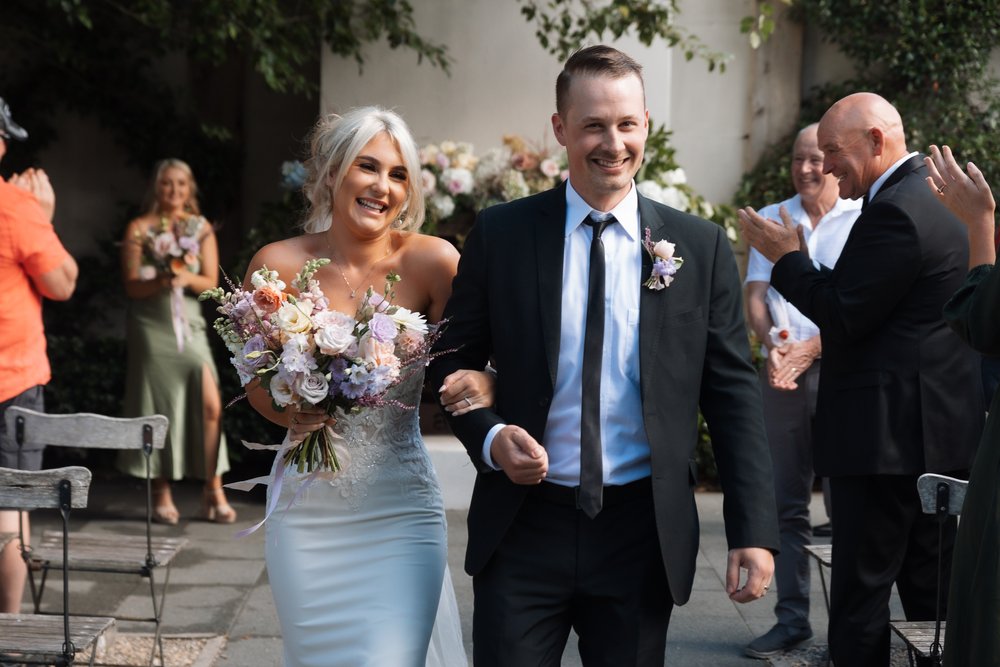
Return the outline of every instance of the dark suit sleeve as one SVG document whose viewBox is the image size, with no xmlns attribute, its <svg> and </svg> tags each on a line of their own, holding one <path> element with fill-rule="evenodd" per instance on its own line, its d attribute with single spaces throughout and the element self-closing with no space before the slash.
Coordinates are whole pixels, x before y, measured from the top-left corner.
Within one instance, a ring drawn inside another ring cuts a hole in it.
<svg viewBox="0 0 1000 667">
<path fill-rule="evenodd" d="M 817 270 L 807 256 L 800 252 L 790 253 L 779 259 L 773 270 L 771 284 L 820 328 L 824 341 L 847 343 L 858 340 L 881 328 L 892 314 L 895 307 L 909 291 L 918 277 L 921 266 L 918 234 L 913 222 L 906 213 L 890 202 L 876 202 L 869 206 L 856 223 L 834 271 L 829 273 Z"/>
<path fill-rule="evenodd" d="M 466 240 L 452 287 L 452 293 L 445 310 L 446 327 L 434 350 L 440 354 L 431 362 L 428 373 L 434 389 L 440 387 L 448 374 L 460 369 L 482 370 L 488 362 L 492 347 L 488 282 L 487 225 L 485 211 L 480 216 Z M 445 413 L 449 425 L 465 447 L 475 467 L 481 472 L 493 471 L 482 459 L 482 447 L 489 430 L 495 425 L 504 421 L 490 408 L 481 408 L 457 417 Z"/>
<path fill-rule="evenodd" d="M 724 494 L 724 519 L 729 548 L 760 547 L 778 551 L 778 533 L 771 458 L 764 427 L 761 397 L 756 374 L 751 365 L 738 270 L 728 241 L 720 227 L 716 240 L 707 331 L 707 342 L 700 393 L 700 408 L 709 428 L 718 471 Z"/>
<path fill-rule="evenodd" d="M 1000 274 L 996 266 L 983 265 L 972 269 L 961 287 L 944 307 L 944 318 L 953 330 L 976 351 L 990 355 L 1000 355 Z"/>
</svg>

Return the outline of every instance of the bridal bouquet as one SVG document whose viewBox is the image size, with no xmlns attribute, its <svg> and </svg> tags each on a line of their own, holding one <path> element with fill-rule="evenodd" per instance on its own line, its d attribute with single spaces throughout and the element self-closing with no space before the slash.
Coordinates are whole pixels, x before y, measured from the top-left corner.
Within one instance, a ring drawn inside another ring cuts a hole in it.
<svg viewBox="0 0 1000 667">
<path fill-rule="evenodd" d="M 244 385 L 257 377 L 278 412 L 290 406 L 318 405 L 332 416 L 385 405 L 406 407 L 387 397 L 387 392 L 409 375 L 408 371 L 425 365 L 438 332 L 429 328 L 423 315 L 393 304 L 393 285 L 401 279 L 397 274 L 387 274 L 385 288 L 381 294 L 369 288 L 354 315 L 330 309 L 314 273 L 331 260 L 319 259 L 308 261 L 292 282 L 298 296 L 285 292 L 286 285 L 276 272 L 263 267 L 252 274 L 250 291 L 231 284 L 229 293 L 221 287 L 203 292 L 199 299 L 212 299 L 220 304 L 214 327 L 233 356 L 231 361 Z M 294 465 L 300 473 L 335 473 L 342 468 L 333 445 L 338 436 L 328 427 L 312 433 L 299 443 L 287 442 L 278 448 L 286 466 Z"/>
<path fill-rule="evenodd" d="M 165 217 L 161 217 L 159 224 L 148 228 L 145 233 L 137 232 L 136 241 L 142 248 L 138 278 L 144 281 L 154 280 L 160 275 L 174 275 L 179 271 L 185 269 L 197 273 L 200 269 L 200 236 L 203 225 L 208 223 L 201 215 L 190 215 L 184 218 L 172 221 Z M 183 288 L 174 286 L 171 290 L 171 318 L 177 344 L 178 352 L 183 352 L 186 342 L 191 336 L 190 327 L 183 301 Z"/>
</svg>

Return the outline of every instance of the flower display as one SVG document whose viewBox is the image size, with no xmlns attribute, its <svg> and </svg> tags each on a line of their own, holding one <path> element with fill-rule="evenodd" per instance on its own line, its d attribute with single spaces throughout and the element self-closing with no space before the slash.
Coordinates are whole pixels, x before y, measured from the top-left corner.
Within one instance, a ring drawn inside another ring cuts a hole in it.
<svg viewBox="0 0 1000 667">
<path fill-rule="evenodd" d="M 231 362 L 245 385 L 256 377 L 271 399 L 274 409 L 280 412 L 291 406 L 317 405 L 333 417 L 385 405 L 404 407 L 388 397 L 386 392 L 428 362 L 430 349 L 438 336 L 437 329 L 429 327 L 423 315 L 393 304 L 394 286 L 401 278 L 395 274 L 387 274 L 384 292 L 376 293 L 370 287 L 353 315 L 330 309 L 314 273 L 331 260 L 318 259 L 307 262 L 291 283 L 296 293 L 290 293 L 276 272 L 263 267 L 252 274 L 250 291 L 230 283 L 231 292 L 221 287 L 201 293 L 200 300 L 216 300 L 220 316 L 213 325 L 232 355 Z M 307 473 L 337 472 L 341 466 L 333 443 L 339 438 L 329 427 L 311 433 L 300 443 L 288 442 L 279 450 L 285 464 Z"/>
</svg>

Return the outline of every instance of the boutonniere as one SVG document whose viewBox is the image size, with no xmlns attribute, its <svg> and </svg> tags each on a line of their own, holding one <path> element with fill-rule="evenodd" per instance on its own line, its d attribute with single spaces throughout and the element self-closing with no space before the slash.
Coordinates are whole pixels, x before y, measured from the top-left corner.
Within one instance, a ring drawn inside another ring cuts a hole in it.
<svg viewBox="0 0 1000 667">
<path fill-rule="evenodd" d="M 651 238 L 651 229 L 646 227 L 643 245 L 653 261 L 653 266 L 650 276 L 644 284 L 647 288 L 659 291 L 669 286 L 674 279 L 674 276 L 684 263 L 683 258 L 674 255 L 676 245 L 663 239 L 654 243 Z"/>
</svg>

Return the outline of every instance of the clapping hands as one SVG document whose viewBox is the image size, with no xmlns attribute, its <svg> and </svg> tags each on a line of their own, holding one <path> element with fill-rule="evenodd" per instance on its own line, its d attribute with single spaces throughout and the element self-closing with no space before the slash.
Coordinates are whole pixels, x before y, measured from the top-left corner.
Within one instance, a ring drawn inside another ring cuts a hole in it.
<svg viewBox="0 0 1000 667">
<path fill-rule="evenodd" d="M 928 185 L 942 203 L 958 217 L 969 229 L 970 251 L 970 268 L 978 265 L 995 263 L 996 253 L 993 243 L 995 201 L 989 186 L 980 170 L 971 161 L 967 165 L 967 174 L 961 169 L 948 146 L 938 147 L 932 144 L 930 156 L 923 158 L 930 174 L 926 179 Z"/>
<path fill-rule="evenodd" d="M 30 168 L 19 174 L 15 174 L 9 179 L 10 183 L 34 195 L 45 212 L 50 222 L 53 218 L 55 207 L 55 194 L 47 174 L 41 169 Z"/>
</svg>

